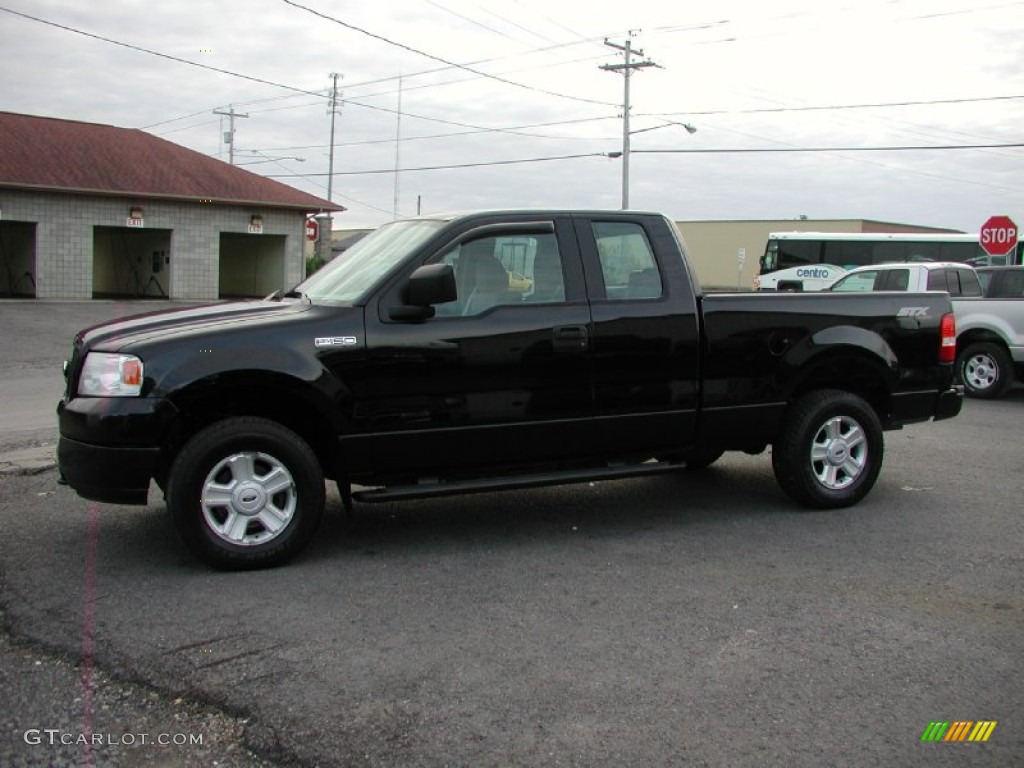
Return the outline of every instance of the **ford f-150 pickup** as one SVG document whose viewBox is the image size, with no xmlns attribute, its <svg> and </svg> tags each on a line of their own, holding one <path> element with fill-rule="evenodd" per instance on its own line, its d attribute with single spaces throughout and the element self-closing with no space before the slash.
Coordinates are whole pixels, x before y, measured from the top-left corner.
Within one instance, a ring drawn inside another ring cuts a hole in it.
<svg viewBox="0 0 1024 768">
<path fill-rule="evenodd" d="M 968 396 L 989 399 L 1005 394 L 1015 379 L 1024 379 L 1024 265 L 983 268 L 978 273 L 985 279 L 985 299 L 953 299 L 958 318 L 958 350 L 957 372 Z"/>
<path fill-rule="evenodd" d="M 855 504 L 871 490 L 883 464 L 883 430 L 957 415 L 963 390 L 953 385 L 956 328 L 946 293 L 800 294 L 702 294 L 674 225 L 661 215 L 631 212 L 507 211 L 417 218 L 387 224 L 292 290 L 264 299 L 163 312 L 115 321 L 78 332 L 65 371 L 68 387 L 58 406 L 60 477 L 85 499 L 145 505 L 152 480 L 161 488 L 177 530 L 193 553 L 217 567 L 251 568 L 284 562 L 315 536 L 325 503 L 325 479 L 335 480 L 347 509 L 354 499 L 369 502 L 644 475 L 705 467 L 730 450 L 758 453 L 768 448 L 780 488 L 802 505 L 828 509 Z"/>
</svg>

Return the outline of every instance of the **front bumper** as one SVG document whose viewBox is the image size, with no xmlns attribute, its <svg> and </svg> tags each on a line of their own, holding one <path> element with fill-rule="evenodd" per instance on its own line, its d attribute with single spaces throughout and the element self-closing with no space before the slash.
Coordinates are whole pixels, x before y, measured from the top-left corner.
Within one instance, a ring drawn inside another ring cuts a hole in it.
<svg viewBox="0 0 1024 768">
<path fill-rule="evenodd" d="M 62 436 L 57 444 L 57 457 L 60 479 L 71 487 L 80 496 L 87 499 L 109 503 L 146 505 L 150 480 L 155 471 L 159 455 L 159 449 L 138 447 L 122 448 L 94 445 L 73 440 Z"/>
<path fill-rule="evenodd" d="M 160 457 L 160 442 L 178 411 L 166 400 L 151 398 L 79 398 L 61 401 L 57 408 L 60 436 L 57 448 L 59 478 L 84 498 L 108 503 L 129 504 L 146 504 L 150 480 L 155 475 Z"/>
</svg>

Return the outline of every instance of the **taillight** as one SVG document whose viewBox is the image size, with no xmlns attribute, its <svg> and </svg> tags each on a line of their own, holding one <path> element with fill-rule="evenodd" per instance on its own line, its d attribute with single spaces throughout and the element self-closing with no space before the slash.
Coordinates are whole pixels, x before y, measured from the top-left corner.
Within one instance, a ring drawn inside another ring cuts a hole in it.
<svg viewBox="0 0 1024 768">
<path fill-rule="evenodd" d="M 939 360 L 940 363 L 954 363 L 956 356 L 956 329 L 955 318 L 952 313 L 947 313 L 941 318 L 940 329 L 941 343 L 940 341 Z"/>
</svg>

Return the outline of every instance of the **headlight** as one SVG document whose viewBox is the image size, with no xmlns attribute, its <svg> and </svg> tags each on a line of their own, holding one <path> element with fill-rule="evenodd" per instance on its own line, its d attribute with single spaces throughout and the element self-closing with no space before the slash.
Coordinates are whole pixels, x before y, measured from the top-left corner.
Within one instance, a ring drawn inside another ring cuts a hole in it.
<svg viewBox="0 0 1024 768">
<path fill-rule="evenodd" d="M 143 363 L 139 358 L 129 355 L 91 352 L 86 356 L 78 386 L 78 395 L 90 396 L 121 397 L 140 395 L 143 381 Z"/>
</svg>

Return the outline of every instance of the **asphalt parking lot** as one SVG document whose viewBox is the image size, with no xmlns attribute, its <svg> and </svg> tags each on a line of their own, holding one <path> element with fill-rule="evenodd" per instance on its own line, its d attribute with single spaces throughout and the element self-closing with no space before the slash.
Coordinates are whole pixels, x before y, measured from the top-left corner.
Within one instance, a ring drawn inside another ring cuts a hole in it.
<svg viewBox="0 0 1024 768">
<path fill-rule="evenodd" d="M 1024 763 L 1024 570 L 1020 430 L 1024 420 L 1024 388 L 997 402 L 968 401 L 960 418 L 887 434 L 887 461 L 873 494 L 853 510 L 801 512 L 776 488 L 767 456 L 728 456 L 704 473 L 375 506 L 357 504 L 355 519 L 347 520 L 335 493 L 318 540 L 295 562 L 285 568 L 253 573 L 219 573 L 195 563 L 175 539 L 158 494 L 146 508 L 94 505 L 55 484 L 55 472 L 0 476 L 0 599 L 13 645 L 0 645 L 0 677 L 12 695 L 0 751 L 0 764 L 403 766 L 739 766 L 1018 765 Z M 57 366 L 70 340 L 13 338 L 6 328 L 39 329 L 73 321 L 76 311 L 0 305 L 0 370 L 5 380 Z M 205 735 L 199 746 L 29 744 L 26 731 L 49 728 L 65 733 Z M 921 743 L 923 730 L 934 720 L 998 721 L 987 743 Z M 47 438 L 46 424 L 20 430 L 12 444 Z M 83 305 L 82 313 L 103 313 L 100 305 Z"/>
</svg>

